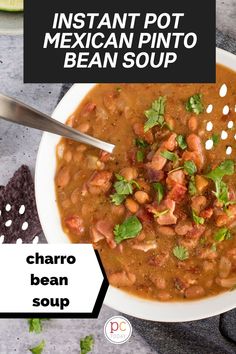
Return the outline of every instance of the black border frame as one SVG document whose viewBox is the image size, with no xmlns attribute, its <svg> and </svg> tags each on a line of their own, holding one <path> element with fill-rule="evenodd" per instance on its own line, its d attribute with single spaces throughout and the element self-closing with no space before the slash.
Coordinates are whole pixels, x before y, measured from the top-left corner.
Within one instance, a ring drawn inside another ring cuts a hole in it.
<svg viewBox="0 0 236 354">
<path fill-rule="evenodd" d="M 92 312 L 80 313 L 67 313 L 59 312 L 55 313 L 47 312 L 42 313 L 34 312 L 17 313 L 19 312 L 12 313 L 8 313 L 2 312 L 0 314 L 0 319 L 7 319 L 30 318 L 45 318 L 70 319 L 94 319 L 98 318 L 104 299 L 108 289 L 109 283 L 99 254 L 97 250 L 94 250 L 95 254 L 101 270 L 104 279 L 101 286 Z"/>
</svg>

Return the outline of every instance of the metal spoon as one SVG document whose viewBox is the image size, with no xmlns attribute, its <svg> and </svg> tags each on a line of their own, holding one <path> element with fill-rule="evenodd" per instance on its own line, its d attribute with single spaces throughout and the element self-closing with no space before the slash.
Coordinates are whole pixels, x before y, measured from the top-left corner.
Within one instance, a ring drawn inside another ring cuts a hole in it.
<svg viewBox="0 0 236 354">
<path fill-rule="evenodd" d="M 114 145 L 100 140 L 80 132 L 55 120 L 49 116 L 34 109 L 17 100 L 11 98 L 4 95 L 0 94 L 0 118 L 15 123 L 40 130 L 49 132 L 55 134 L 83 143 L 87 144 L 111 153 L 115 147 Z"/>
</svg>

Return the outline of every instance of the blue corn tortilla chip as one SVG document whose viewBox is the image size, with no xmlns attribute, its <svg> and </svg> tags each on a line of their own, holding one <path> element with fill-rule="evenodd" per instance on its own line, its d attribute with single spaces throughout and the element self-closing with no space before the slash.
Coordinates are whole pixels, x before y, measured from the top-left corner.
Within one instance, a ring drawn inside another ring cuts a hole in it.
<svg viewBox="0 0 236 354">
<path fill-rule="evenodd" d="M 3 243 L 15 243 L 20 238 L 23 243 L 31 243 L 37 235 L 39 235 L 42 231 L 36 207 L 33 178 L 27 165 L 22 165 L 16 172 L 5 187 L 0 186 L 0 236 L 4 235 L 4 239 Z"/>
</svg>

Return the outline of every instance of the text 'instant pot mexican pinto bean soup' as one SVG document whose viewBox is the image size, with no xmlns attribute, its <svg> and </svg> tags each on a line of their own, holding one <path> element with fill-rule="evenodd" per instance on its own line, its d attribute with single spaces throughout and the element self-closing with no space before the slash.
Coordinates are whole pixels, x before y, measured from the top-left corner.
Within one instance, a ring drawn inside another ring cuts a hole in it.
<svg viewBox="0 0 236 354">
<path fill-rule="evenodd" d="M 57 148 L 57 170 L 55 180 L 57 197 L 63 228 L 73 243 L 92 243 L 99 252 L 111 285 L 125 290 L 141 297 L 165 301 L 200 298 L 236 288 L 236 185 L 235 174 L 236 138 L 236 73 L 222 66 L 217 65 L 217 84 L 98 84 L 87 95 L 75 113 L 68 119 L 68 124 L 81 131 L 114 144 L 116 148 L 112 154 L 62 138 Z"/>
</svg>

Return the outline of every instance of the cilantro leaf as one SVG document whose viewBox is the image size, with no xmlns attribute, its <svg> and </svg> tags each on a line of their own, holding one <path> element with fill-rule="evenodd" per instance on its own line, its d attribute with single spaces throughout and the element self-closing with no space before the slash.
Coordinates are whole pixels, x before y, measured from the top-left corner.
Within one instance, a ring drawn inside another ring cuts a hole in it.
<svg viewBox="0 0 236 354">
<path fill-rule="evenodd" d="M 137 162 L 143 162 L 144 158 L 144 154 L 143 151 L 139 150 L 138 150 L 136 154 L 136 158 Z"/>
<path fill-rule="evenodd" d="M 222 178 L 226 175 L 230 175 L 234 174 L 234 162 L 231 160 L 225 160 L 225 161 L 221 163 L 221 164 L 206 175 L 206 177 L 212 180 L 215 184 L 216 191 L 214 193 L 219 202 L 223 204 L 224 206 L 227 205 L 228 201 L 228 188 L 226 184 L 222 181 Z"/>
<path fill-rule="evenodd" d="M 217 242 L 221 242 L 225 240 L 227 240 L 231 238 L 231 234 L 229 230 L 225 227 L 220 228 L 217 232 L 216 232 L 214 236 L 214 240 Z"/>
<path fill-rule="evenodd" d="M 234 161 L 232 160 L 225 160 L 225 161 L 221 163 L 221 164 L 206 175 L 209 179 L 211 179 L 215 182 L 216 180 L 220 180 L 226 175 L 232 175 L 234 172 Z"/>
<path fill-rule="evenodd" d="M 197 168 L 195 164 L 192 160 L 188 160 L 190 161 L 185 161 L 184 164 L 184 169 L 189 175 L 193 175 L 197 172 Z"/>
<path fill-rule="evenodd" d="M 216 191 L 214 193 L 219 202 L 223 204 L 224 206 L 228 204 L 228 186 L 223 181 L 217 180 L 215 182 Z"/>
<path fill-rule="evenodd" d="M 178 160 L 178 156 L 174 153 L 167 150 L 165 150 L 160 153 L 162 157 L 166 158 L 166 159 L 171 161 L 174 162 Z"/>
<path fill-rule="evenodd" d="M 192 210 L 192 214 L 193 220 L 197 225 L 201 224 L 200 225 L 204 224 L 205 220 L 203 217 L 199 217 L 193 209 Z"/>
<path fill-rule="evenodd" d="M 136 216 L 132 216 L 128 218 L 121 224 L 116 224 L 114 230 L 115 240 L 117 244 L 121 243 L 124 240 L 136 237 L 140 232 L 142 229 L 142 225 L 138 218 Z"/>
<path fill-rule="evenodd" d="M 204 112 L 204 107 L 202 101 L 202 94 L 196 94 L 192 96 L 187 100 L 187 101 L 185 106 L 187 111 L 190 112 L 192 112 L 198 115 Z"/>
<path fill-rule="evenodd" d="M 168 128 L 168 126 L 165 121 L 164 117 L 165 111 L 166 97 L 164 97 L 160 96 L 158 99 L 153 102 L 151 107 L 150 109 L 145 111 L 144 113 L 148 120 L 145 123 L 144 128 L 144 132 L 146 132 L 150 129 L 157 125 L 161 127 L 161 128 L 165 126 L 165 124 Z"/>
<path fill-rule="evenodd" d="M 190 196 L 192 196 L 196 195 L 197 191 L 195 181 L 195 177 L 193 176 L 191 176 L 188 187 L 188 192 Z"/>
<path fill-rule="evenodd" d="M 36 347 L 28 349 L 30 350 L 32 354 L 40 354 L 42 353 L 45 346 L 45 342 L 43 339 Z"/>
<path fill-rule="evenodd" d="M 217 146 L 220 140 L 220 138 L 219 134 L 213 134 L 211 138 L 212 142 L 213 140 L 213 145 L 214 147 Z"/>
<path fill-rule="evenodd" d="M 154 184 L 153 182 L 153 187 L 154 189 L 157 193 L 157 201 L 159 205 L 162 200 L 164 196 L 164 186 L 159 182 L 155 182 Z"/>
<path fill-rule="evenodd" d="M 136 138 L 135 141 L 135 145 L 140 148 L 145 148 L 149 146 L 149 145 L 145 140 L 140 138 Z"/>
<path fill-rule="evenodd" d="M 94 344 L 94 339 L 92 335 L 90 335 L 85 337 L 80 340 L 80 354 L 86 354 L 92 351 Z"/>
<path fill-rule="evenodd" d="M 125 200 L 127 196 L 133 193 L 133 189 L 132 187 L 134 184 L 137 188 L 141 189 L 140 188 L 139 184 L 135 181 L 134 180 L 128 181 L 122 176 L 118 174 L 116 174 L 116 178 L 117 180 L 114 184 L 114 186 L 116 193 L 112 195 L 110 195 L 111 201 L 116 205 L 120 205 Z"/>
<path fill-rule="evenodd" d="M 187 249 L 188 248 L 184 248 L 186 247 L 179 245 L 181 246 L 175 246 L 173 249 L 173 253 L 176 258 L 182 261 L 188 259 L 189 257 L 189 253 Z"/>
<path fill-rule="evenodd" d="M 126 195 L 123 195 L 121 194 L 116 193 L 110 196 L 111 200 L 111 202 L 117 206 L 121 205 L 126 198 Z"/>
<path fill-rule="evenodd" d="M 183 135 L 179 135 L 176 137 L 176 141 L 177 141 L 179 147 L 183 150 L 185 150 L 187 148 L 187 144 L 184 136 Z"/>
<path fill-rule="evenodd" d="M 42 321 L 46 320 L 50 320 L 45 318 L 40 319 L 42 318 L 32 318 L 28 320 L 29 328 L 29 332 L 34 332 L 38 334 L 39 333 L 42 331 Z"/>
</svg>

